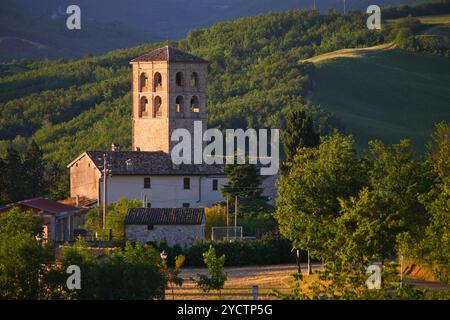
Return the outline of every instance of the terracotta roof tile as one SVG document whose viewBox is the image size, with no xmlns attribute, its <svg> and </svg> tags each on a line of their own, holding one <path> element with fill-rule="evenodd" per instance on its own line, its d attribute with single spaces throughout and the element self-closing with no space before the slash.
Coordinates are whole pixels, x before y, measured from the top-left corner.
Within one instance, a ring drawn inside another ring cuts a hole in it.
<svg viewBox="0 0 450 320">
<path fill-rule="evenodd" d="M 202 223 L 204 216 L 204 208 L 130 208 L 125 219 L 125 224 L 130 225 L 194 225 Z"/>
<path fill-rule="evenodd" d="M 51 200 L 43 198 L 32 198 L 34 199 L 29 199 L 10 204 L 5 206 L 0 209 L 2 211 L 12 207 L 21 206 L 27 207 L 33 209 L 43 211 L 49 213 L 55 214 L 74 211 L 78 211 L 79 209 L 73 206 L 63 204 L 56 201 Z"/>
<path fill-rule="evenodd" d="M 160 151 L 151 152 L 137 151 L 86 151 L 86 153 L 92 160 L 97 168 L 102 171 L 103 163 L 103 158 L 105 154 L 108 162 L 108 167 L 113 175 L 199 175 L 225 175 L 222 171 L 222 166 L 218 165 L 198 164 L 187 164 L 173 165 L 170 154 Z"/>
<path fill-rule="evenodd" d="M 164 46 L 131 60 L 131 62 L 145 62 L 156 61 L 179 62 L 184 62 L 203 63 L 207 63 L 207 61 L 191 54 L 180 50 L 174 47 L 168 46 Z"/>
</svg>

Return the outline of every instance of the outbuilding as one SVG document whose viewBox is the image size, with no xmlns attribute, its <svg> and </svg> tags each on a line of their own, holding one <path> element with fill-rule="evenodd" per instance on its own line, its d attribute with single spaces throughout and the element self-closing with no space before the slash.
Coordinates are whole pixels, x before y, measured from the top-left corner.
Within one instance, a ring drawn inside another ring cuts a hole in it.
<svg viewBox="0 0 450 320">
<path fill-rule="evenodd" d="M 193 244 L 197 240 L 201 241 L 205 239 L 205 208 L 131 208 L 128 211 L 125 221 L 125 236 L 128 241 L 144 244 L 150 242 L 160 244 L 164 239 L 170 247 L 176 244 L 183 246 L 188 246 Z"/>
</svg>

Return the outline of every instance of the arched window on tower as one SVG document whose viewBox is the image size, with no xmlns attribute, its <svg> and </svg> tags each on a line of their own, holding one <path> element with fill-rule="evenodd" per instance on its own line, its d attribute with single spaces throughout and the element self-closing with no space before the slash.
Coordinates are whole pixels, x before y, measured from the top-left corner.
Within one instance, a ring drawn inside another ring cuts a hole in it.
<svg viewBox="0 0 450 320">
<path fill-rule="evenodd" d="M 178 96 L 176 99 L 176 101 L 175 110 L 177 114 L 182 114 L 183 112 L 183 104 L 184 100 L 182 96 Z"/>
<path fill-rule="evenodd" d="M 154 91 L 160 90 L 162 87 L 162 77 L 160 73 L 158 72 L 157 71 L 154 75 L 153 86 Z"/>
<path fill-rule="evenodd" d="M 157 95 L 154 99 L 154 109 L 153 107 L 154 113 L 154 117 L 161 117 L 162 115 L 162 101 L 160 97 L 158 96 Z"/>
<path fill-rule="evenodd" d="M 142 73 L 140 77 L 140 92 L 147 91 L 148 89 L 148 77 L 146 73 Z"/>
<path fill-rule="evenodd" d="M 199 100 L 197 96 L 192 96 L 190 104 L 191 112 L 198 113 L 200 112 L 200 107 Z"/>
<path fill-rule="evenodd" d="M 177 86 L 179 87 L 183 87 L 184 85 L 184 76 L 182 72 L 177 72 L 176 75 L 176 80 L 175 78 L 176 82 L 175 80 Z"/>
<path fill-rule="evenodd" d="M 140 101 L 139 117 L 146 116 L 148 115 L 148 99 L 146 97 L 142 97 Z"/>
<path fill-rule="evenodd" d="M 198 86 L 199 79 L 198 78 L 198 74 L 195 72 L 194 72 L 191 74 L 190 85 L 192 88 L 197 88 Z"/>
</svg>

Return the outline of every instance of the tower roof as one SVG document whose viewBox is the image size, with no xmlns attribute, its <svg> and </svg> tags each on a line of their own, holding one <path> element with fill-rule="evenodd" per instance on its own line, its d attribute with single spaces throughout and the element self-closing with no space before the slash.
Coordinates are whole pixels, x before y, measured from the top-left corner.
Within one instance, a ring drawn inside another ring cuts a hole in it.
<svg viewBox="0 0 450 320">
<path fill-rule="evenodd" d="M 131 60 L 131 62 L 147 62 L 156 61 L 179 62 L 184 62 L 203 63 L 207 63 L 207 61 L 191 54 L 180 50 L 174 47 L 170 46 L 164 46 Z"/>
</svg>

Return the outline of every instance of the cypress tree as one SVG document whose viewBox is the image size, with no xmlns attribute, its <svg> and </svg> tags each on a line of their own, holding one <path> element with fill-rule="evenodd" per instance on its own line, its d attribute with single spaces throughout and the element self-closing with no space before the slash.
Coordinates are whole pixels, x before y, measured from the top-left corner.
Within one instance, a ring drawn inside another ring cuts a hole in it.
<svg viewBox="0 0 450 320">
<path fill-rule="evenodd" d="M 282 136 L 285 156 L 285 163 L 289 163 L 292 162 L 299 148 L 306 147 L 314 148 L 319 146 L 320 142 L 320 135 L 315 131 L 313 122 L 311 118 L 306 116 L 306 114 L 300 106 L 294 106 L 288 114 L 286 118 L 287 124 Z"/>
<path fill-rule="evenodd" d="M 25 187 L 24 194 L 25 198 L 29 198 L 33 197 L 42 196 L 45 192 L 45 184 L 44 179 L 45 165 L 43 160 L 43 156 L 42 152 L 34 140 L 29 144 L 27 151 L 24 156 L 23 166 L 26 171 L 24 176 L 25 180 Z"/>
<path fill-rule="evenodd" d="M 13 147 L 7 148 L 5 157 L 3 161 L 2 183 L 2 196 L 4 203 L 8 203 L 15 202 L 22 200 L 24 192 L 23 178 L 26 174 L 25 170 L 23 170 L 23 165 L 19 154 Z"/>
</svg>

